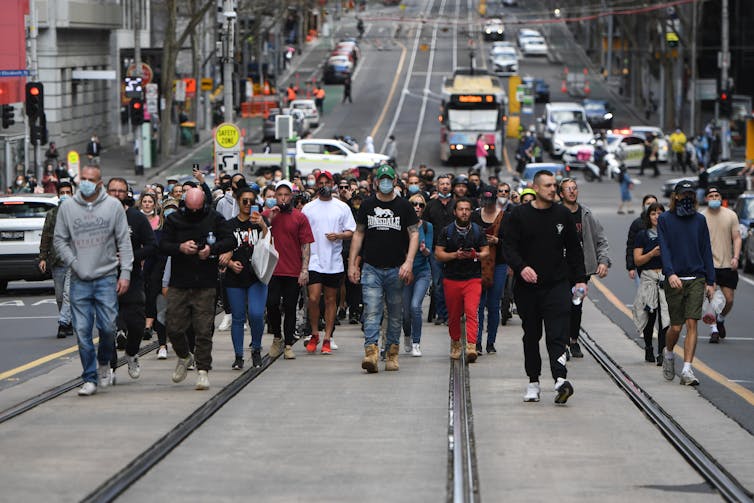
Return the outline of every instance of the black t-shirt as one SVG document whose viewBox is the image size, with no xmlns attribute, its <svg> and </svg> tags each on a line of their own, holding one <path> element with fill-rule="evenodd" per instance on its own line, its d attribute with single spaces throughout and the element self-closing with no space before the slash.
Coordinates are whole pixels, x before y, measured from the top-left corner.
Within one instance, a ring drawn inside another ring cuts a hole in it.
<svg viewBox="0 0 754 503">
<path fill-rule="evenodd" d="M 582 212 L 580 206 L 576 212 L 571 212 L 572 217 L 573 216 L 579 240 L 583 249 L 583 235 L 582 216 Z"/>
<path fill-rule="evenodd" d="M 404 198 L 396 197 L 387 202 L 379 200 L 375 195 L 364 200 L 357 213 L 356 224 L 365 226 L 365 234 L 362 249 L 364 262 L 375 267 L 386 268 L 398 267 L 405 262 L 409 243 L 408 226 L 418 225 L 418 218 L 411 204 Z"/>
<path fill-rule="evenodd" d="M 458 228 L 455 221 L 442 230 L 438 239 L 437 245 L 443 247 L 447 253 L 454 253 L 460 249 L 473 249 L 479 252 L 483 246 L 487 245 L 486 235 L 481 227 L 473 223 L 465 230 Z M 463 281 L 474 278 L 481 278 L 481 262 L 477 259 L 454 259 L 443 264 L 443 269 L 444 275 L 447 279 Z"/>
<path fill-rule="evenodd" d="M 659 245 L 659 241 L 656 229 L 643 229 L 636 234 L 634 248 L 641 248 L 644 255 Z M 639 272 L 650 269 L 662 269 L 662 256 L 652 257 L 652 258 L 642 266 L 636 266 Z"/>
<path fill-rule="evenodd" d="M 493 222 L 485 222 L 482 217 L 481 213 L 481 209 L 480 209 L 473 212 L 471 216 L 471 222 L 476 224 L 488 235 L 487 230 L 491 227 Z M 498 265 L 506 263 L 502 252 L 502 247 L 499 243 L 495 248 L 495 264 Z M 500 241 L 502 238 L 502 219 L 498 229 L 497 237 Z M 504 214 L 503 219 L 506 218 Z"/>
<path fill-rule="evenodd" d="M 251 259 L 255 243 L 262 238 L 262 230 L 261 226 L 254 224 L 253 225 L 250 220 L 242 221 L 236 216 L 228 221 L 228 224 L 236 241 L 236 246 L 233 252 L 232 260 L 242 263 L 244 267 L 241 272 L 237 274 L 228 267 L 225 274 L 224 286 L 232 288 L 246 288 L 259 280 L 253 270 L 251 263 Z"/>
</svg>

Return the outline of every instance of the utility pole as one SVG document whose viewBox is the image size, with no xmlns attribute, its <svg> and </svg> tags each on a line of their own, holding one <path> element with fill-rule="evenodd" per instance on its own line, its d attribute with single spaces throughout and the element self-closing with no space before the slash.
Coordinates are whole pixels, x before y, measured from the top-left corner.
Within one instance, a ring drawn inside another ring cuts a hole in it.
<svg viewBox="0 0 754 503">
<path fill-rule="evenodd" d="M 31 81 L 37 81 L 39 73 L 38 68 L 37 43 L 38 31 L 38 20 L 36 2 L 30 0 L 29 5 L 29 43 L 30 61 L 29 61 Z M 41 181 L 43 175 L 42 168 L 39 162 L 41 155 L 41 151 L 39 141 L 31 138 L 31 130 L 34 124 L 30 119 L 26 121 L 28 126 L 26 133 L 27 142 L 32 141 L 34 160 L 33 170 L 36 173 L 37 179 Z M 30 168 L 28 162 L 28 156 L 26 156 L 26 165 L 27 173 Z"/>
<path fill-rule="evenodd" d="M 133 12 L 134 46 L 134 54 L 135 76 L 138 80 L 142 78 L 142 65 L 140 41 L 141 0 L 135 0 Z M 135 154 L 134 159 L 136 175 L 143 175 L 144 171 L 142 151 L 143 146 L 142 137 L 142 124 L 133 124 L 134 140 L 134 148 Z M 143 101 L 143 95 L 138 98 Z M 143 82 L 141 87 L 143 88 Z"/>
<path fill-rule="evenodd" d="M 234 8 L 234 0 L 225 0 L 223 10 L 223 14 L 225 18 L 224 34 L 223 55 L 224 110 L 224 121 L 229 123 L 233 121 L 233 61 L 234 39 L 234 34 L 236 18 L 236 12 Z"/>
<path fill-rule="evenodd" d="M 606 67 L 608 86 L 612 75 L 613 47 L 614 25 L 614 18 L 612 14 L 608 18 L 607 50 L 607 56 Z M 607 6 L 603 3 L 606 10 Z"/>
<path fill-rule="evenodd" d="M 690 88 L 689 90 L 691 98 L 690 119 L 690 125 L 689 132 L 692 134 L 696 134 L 697 129 L 696 118 L 697 102 L 697 43 L 697 0 L 693 0 L 692 5 L 692 28 L 691 51 L 691 73 Z"/>
<path fill-rule="evenodd" d="M 722 89 L 726 89 L 730 95 L 729 76 L 728 72 L 730 63 L 729 42 L 729 4 L 728 0 L 722 0 L 722 6 L 721 13 L 722 23 L 721 32 L 722 36 L 721 47 L 722 54 L 721 59 L 721 70 L 720 85 Z M 722 117 L 720 121 L 721 137 L 721 160 L 726 161 L 730 159 L 730 146 L 728 141 L 730 125 L 728 117 Z"/>
</svg>

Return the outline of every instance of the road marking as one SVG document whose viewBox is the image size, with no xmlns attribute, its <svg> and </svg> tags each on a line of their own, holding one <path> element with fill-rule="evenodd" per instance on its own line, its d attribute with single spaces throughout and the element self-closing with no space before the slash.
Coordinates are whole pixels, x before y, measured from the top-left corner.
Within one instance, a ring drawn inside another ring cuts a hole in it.
<svg viewBox="0 0 754 503">
<path fill-rule="evenodd" d="M 388 110 L 397 86 L 405 60 L 407 49 L 400 41 L 395 41 L 401 48 L 401 55 L 396 73 L 389 93 L 381 113 L 370 134 L 370 136 L 374 137 L 379 129 L 385 117 Z"/>
<path fill-rule="evenodd" d="M 725 387 L 743 399 L 754 407 L 754 392 L 738 384 L 710 367 L 695 356 L 693 366 L 698 370 L 719 384 Z M 629 318 L 633 320 L 632 312 L 619 300 L 617 296 L 600 281 L 598 279 L 592 278 L 595 287 L 619 310 Z M 683 357 L 683 352 L 678 344 L 674 349 L 675 354 Z"/>
<path fill-rule="evenodd" d="M 12 316 L 8 317 L 0 317 L 0 320 L 14 320 L 35 319 L 56 319 L 60 317 L 58 316 Z"/>
<path fill-rule="evenodd" d="M 739 277 L 741 280 L 753 286 L 754 286 L 754 280 L 747 278 L 744 274 L 740 274 Z"/>
<path fill-rule="evenodd" d="M 72 353 L 78 351 L 78 346 L 73 346 L 66 349 L 45 356 L 0 374 L 0 381 L 7 379 L 16 375 L 44 364 L 61 357 Z M 93 340 L 94 345 L 98 343 L 99 339 L 98 337 Z"/>
</svg>

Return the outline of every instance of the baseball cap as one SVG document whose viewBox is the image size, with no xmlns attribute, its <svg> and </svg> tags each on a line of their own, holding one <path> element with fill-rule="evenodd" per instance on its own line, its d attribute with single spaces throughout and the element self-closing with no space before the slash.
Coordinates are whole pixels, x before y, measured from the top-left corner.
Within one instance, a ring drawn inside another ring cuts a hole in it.
<svg viewBox="0 0 754 503">
<path fill-rule="evenodd" d="M 674 189 L 674 193 L 679 194 L 686 192 L 695 192 L 693 184 L 688 180 L 681 180 L 675 185 Z"/>
<path fill-rule="evenodd" d="M 463 184 L 468 186 L 469 182 L 468 177 L 464 175 L 459 175 L 454 178 L 452 185 L 453 186 L 460 184 Z"/>
<path fill-rule="evenodd" d="M 332 173 L 328 171 L 321 171 L 317 176 L 317 180 L 319 180 L 319 178 L 324 177 L 331 181 L 335 180 L 334 179 Z"/>
<path fill-rule="evenodd" d="M 714 187 L 709 187 L 706 192 L 707 195 L 709 195 L 713 193 L 715 193 L 719 194 L 720 192 L 718 188 L 713 186 Z"/>
<path fill-rule="evenodd" d="M 287 180 L 281 180 L 276 184 L 275 188 L 276 190 L 280 188 L 281 187 L 286 187 L 290 190 L 293 191 L 293 185 Z"/>
<path fill-rule="evenodd" d="M 521 191 L 520 195 L 523 196 L 527 194 L 530 194 L 536 196 L 536 192 L 531 188 L 526 188 Z"/>
<path fill-rule="evenodd" d="M 388 177 L 395 180 L 395 172 L 393 168 L 386 164 L 382 164 L 377 170 L 376 174 L 376 178 L 379 179 L 384 177 Z"/>
</svg>

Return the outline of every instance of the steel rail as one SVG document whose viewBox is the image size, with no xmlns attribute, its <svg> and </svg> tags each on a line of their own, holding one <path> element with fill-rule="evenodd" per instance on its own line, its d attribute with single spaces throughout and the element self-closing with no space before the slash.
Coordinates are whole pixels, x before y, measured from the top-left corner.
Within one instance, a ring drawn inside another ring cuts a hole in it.
<svg viewBox="0 0 754 503">
<path fill-rule="evenodd" d="M 0 424 L 10 420 L 42 404 L 83 385 L 83 378 L 75 378 L 16 404 L 0 412 Z M 139 350 L 138 355 L 142 356 L 158 348 L 158 341 L 143 347 Z M 117 368 L 126 364 L 126 357 L 121 357 L 117 363 Z"/>
<path fill-rule="evenodd" d="M 645 391 L 602 349 L 582 326 L 580 337 L 581 343 L 600 365 L 633 402 L 658 428 L 670 443 L 705 480 L 720 493 L 726 501 L 732 502 L 753 503 L 752 494 L 686 431 Z"/>
</svg>

